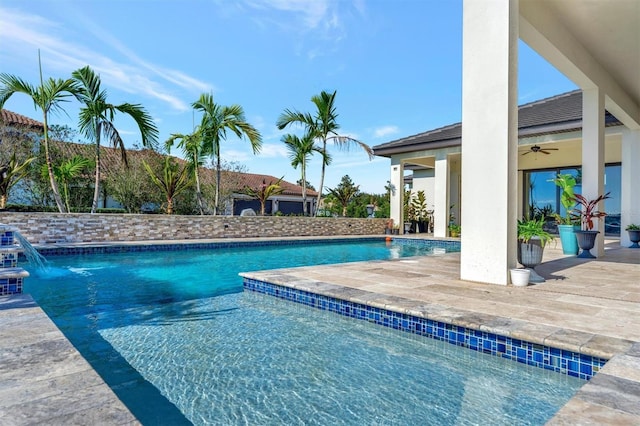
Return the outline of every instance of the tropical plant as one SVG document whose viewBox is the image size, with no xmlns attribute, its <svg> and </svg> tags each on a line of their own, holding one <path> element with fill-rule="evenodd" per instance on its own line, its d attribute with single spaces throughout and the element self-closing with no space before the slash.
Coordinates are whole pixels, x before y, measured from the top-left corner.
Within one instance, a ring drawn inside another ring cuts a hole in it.
<svg viewBox="0 0 640 426">
<path fill-rule="evenodd" d="M 79 88 L 78 98 L 85 105 L 80 109 L 79 120 L 79 129 L 84 135 L 95 143 L 95 171 L 94 194 L 92 204 L 91 213 L 95 213 L 100 193 L 101 171 L 100 151 L 101 147 L 101 139 L 103 135 L 114 148 L 119 148 L 123 160 L 127 165 L 126 150 L 123 140 L 113 122 L 116 112 L 124 113 L 134 119 L 140 132 L 142 145 L 151 148 L 155 147 L 158 134 L 158 130 L 154 123 L 152 118 L 141 105 L 126 103 L 115 105 L 108 103 L 106 91 L 101 89 L 101 83 L 100 78 L 88 65 L 73 72 L 72 76 Z"/>
<path fill-rule="evenodd" d="M 193 174 L 196 187 L 196 198 L 200 215 L 204 215 L 205 209 L 201 189 L 199 170 L 203 163 L 203 154 L 202 135 L 199 126 L 193 133 L 185 135 L 183 134 L 172 134 L 169 139 L 164 143 L 168 153 L 175 142 L 178 141 L 177 146 L 181 148 L 186 158 L 188 158 L 190 169 Z"/>
<path fill-rule="evenodd" d="M 338 202 L 342 208 L 342 217 L 346 216 L 347 212 L 347 207 L 352 198 L 356 196 L 359 192 L 359 185 L 355 185 L 349 176 L 345 174 L 342 178 L 340 183 L 333 189 L 327 188 L 329 192 Z"/>
<path fill-rule="evenodd" d="M 450 234 L 452 237 L 456 237 L 460 236 L 461 230 L 461 226 L 459 225 L 454 224 L 450 224 L 448 227 Z"/>
<path fill-rule="evenodd" d="M 129 159 L 129 165 L 128 167 L 121 163 L 106 171 L 105 186 L 109 194 L 119 203 L 123 206 L 127 213 L 140 213 L 144 204 L 161 204 L 162 200 L 155 195 L 154 185 L 139 158 L 134 157 Z"/>
<path fill-rule="evenodd" d="M 91 160 L 78 155 L 77 155 L 63 162 L 59 165 L 53 165 L 53 170 L 56 181 L 60 182 L 62 189 L 62 194 L 67 213 L 71 211 L 70 203 L 69 202 L 70 196 L 69 187 L 71 182 L 82 174 L 85 170 L 88 167 L 92 164 Z M 48 172 L 45 164 L 41 171 L 44 177 Z"/>
<path fill-rule="evenodd" d="M 193 181 L 189 178 L 188 166 L 181 167 L 171 156 L 166 156 L 163 162 L 161 173 L 156 173 L 149 164 L 144 161 L 142 163 L 152 181 L 161 191 L 166 201 L 165 210 L 168 215 L 174 214 L 174 200 L 176 196 L 190 187 Z"/>
<path fill-rule="evenodd" d="M 216 159 L 216 184 L 214 204 L 214 214 L 218 213 L 220 202 L 221 172 L 221 161 L 220 142 L 227 139 L 227 131 L 231 132 L 239 138 L 246 137 L 250 142 L 254 155 L 260 151 L 262 142 L 261 136 L 258 130 L 246 121 L 243 109 L 240 105 L 223 106 L 215 103 L 211 94 L 201 94 L 200 98 L 191 105 L 194 109 L 203 113 L 200 126 L 202 134 L 202 152 L 206 155 L 213 155 Z"/>
<path fill-rule="evenodd" d="M 37 157 L 30 157 L 23 161 L 17 160 L 15 151 L 7 163 L 7 164 L 0 166 L 0 209 L 5 209 L 9 193 L 12 187 L 29 174 L 29 166 Z"/>
<path fill-rule="evenodd" d="M 553 240 L 553 236 L 548 232 L 544 230 L 545 221 L 542 219 L 532 219 L 528 220 L 518 220 L 517 230 L 518 240 L 527 243 L 532 239 L 535 238 L 539 239 L 543 248 L 548 243 Z"/>
<path fill-rule="evenodd" d="M 629 224 L 625 229 L 625 230 L 630 231 L 636 231 L 640 230 L 640 225 L 634 224 Z"/>
<path fill-rule="evenodd" d="M 259 201 L 261 205 L 261 215 L 264 216 L 265 214 L 265 208 L 267 200 L 271 197 L 282 193 L 285 190 L 279 185 L 282 181 L 283 177 L 281 177 L 277 182 L 271 183 L 267 185 L 264 178 L 261 185 L 257 188 L 245 187 L 243 193 Z"/>
<path fill-rule="evenodd" d="M 368 155 L 371 160 L 373 157 L 373 151 L 368 145 L 351 137 L 337 134 L 340 127 L 336 120 L 338 116 L 335 105 L 336 90 L 331 94 L 323 90 L 319 95 L 314 95 L 311 99 L 316 108 L 315 115 L 309 114 L 287 109 L 279 116 L 276 125 L 281 130 L 293 123 L 300 125 L 306 128 L 306 133 L 320 141 L 320 151 L 323 155 L 323 162 L 321 170 L 321 175 L 317 200 L 317 205 L 320 205 L 325 176 L 325 171 L 327 164 L 327 142 L 331 140 L 339 147 L 347 149 L 353 145 L 361 147 Z"/>
<path fill-rule="evenodd" d="M 603 195 L 599 195 L 596 199 L 589 200 L 581 194 L 574 194 L 573 201 L 578 205 L 571 212 L 580 218 L 581 226 L 581 230 L 592 230 L 594 226 L 594 219 L 598 219 L 606 216 L 607 213 L 597 210 L 598 204 L 606 199 L 610 198 L 609 193 Z"/>
<path fill-rule="evenodd" d="M 76 96 L 79 90 L 75 81 L 71 79 L 66 80 L 50 78 L 44 82 L 42 75 L 42 69 L 40 64 L 40 86 L 34 86 L 28 83 L 16 76 L 5 73 L 0 73 L 0 83 L 4 84 L 0 89 L 0 109 L 3 108 L 7 100 L 15 93 L 22 93 L 28 95 L 33 101 L 35 106 L 43 111 L 43 142 L 45 153 L 45 161 L 48 175 L 49 183 L 51 187 L 53 197 L 59 212 L 63 213 L 67 211 L 64 203 L 60 195 L 59 189 L 54 174 L 53 165 L 49 150 L 48 116 L 50 112 L 62 111 L 61 103 L 66 101 L 71 96 Z"/>
<path fill-rule="evenodd" d="M 425 192 L 424 190 L 419 190 L 411 200 L 412 209 L 413 213 L 413 219 L 419 221 L 425 221 L 428 217 L 429 214 Z"/>
<path fill-rule="evenodd" d="M 552 181 L 561 189 L 560 197 L 560 201 L 566 212 L 565 217 L 563 217 L 558 214 L 554 215 L 558 224 L 563 225 L 568 225 L 572 224 L 573 220 L 571 212 L 575 204 L 574 197 L 575 195 L 574 188 L 576 184 L 576 178 L 570 174 L 558 174 Z"/>
<path fill-rule="evenodd" d="M 315 139 L 313 135 L 307 132 L 302 138 L 292 134 L 284 135 L 281 139 L 285 144 L 289 153 L 289 158 L 293 167 L 296 168 L 300 165 L 301 171 L 301 179 L 298 181 L 301 183 L 302 189 L 303 215 L 308 217 L 307 204 L 307 186 L 306 173 L 308 160 L 315 151 L 323 154 L 322 151 L 315 146 Z M 327 161 L 326 159 L 322 161 Z"/>
</svg>

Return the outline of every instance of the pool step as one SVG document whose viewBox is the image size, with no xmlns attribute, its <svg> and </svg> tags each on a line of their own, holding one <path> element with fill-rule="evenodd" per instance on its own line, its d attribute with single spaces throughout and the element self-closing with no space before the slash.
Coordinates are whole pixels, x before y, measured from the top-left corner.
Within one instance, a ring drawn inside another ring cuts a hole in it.
<svg viewBox="0 0 640 426">
<path fill-rule="evenodd" d="M 0 223 L 0 296 L 19 294 L 23 293 L 23 282 L 24 278 L 28 277 L 29 273 L 24 269 L 17 267 L 18 257 L 24 250 L 22 246 L 14 243 L 17 230 L 14 228 Z"/>
<path fill-rule="evenodd" d="M 22 293 L 23 283 L 23 279 L 30 275 L 28 271 L 18 267 L 10 267 L 6 268 L 0 268 L 0 296 L 16 294 Z"/>
</svg>

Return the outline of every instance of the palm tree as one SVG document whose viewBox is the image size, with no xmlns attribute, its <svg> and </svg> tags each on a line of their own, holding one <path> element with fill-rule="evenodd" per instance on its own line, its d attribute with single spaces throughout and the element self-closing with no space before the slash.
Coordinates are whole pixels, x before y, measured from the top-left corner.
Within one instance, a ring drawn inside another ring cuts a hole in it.
<svg viewBox="0 0 640 426">
<path fill-rule="evenodd" d="M 334 189 L 327 188 L 332 196 L 333 195 L 342 207 L 342 217 L 346 216 L 347 209 L 348 205 L 352 198 L 358 194 L 359 190 L 359 185 L 355 185 L 349 176 L 345 175 L 342 179 L 340 183 Z"/>
<path fill-rule="evenodd" d="M 69 200 L 69 185 L 71 181 L 80 175 L 86 167 L 90 166 L 92 162 L 88 159 L 77 155 L 59 165 L 54 165 L 53 170 L 56 180 L 60 182 L 62 186 L 64 202 L 67 212 L 71 211 Z M 44 166 L 41 173 L 44 175 L 48 172 Z"/>
<path fill-rule="evenodd" d="M 27 95 L 32 98 L 35 107 L 41 109 L 43 113 L 44 135 L 43 141 L 45 150 L 45 158 L 48 176 L 52 191 L 53 196 L 59 212 L 65 213 L 66 209 L 59 192 L 58 186 L 54 175 L 53 166 L 49 148 L 48 121 L 49 113 L 53 111 L 62 111 L 60 104 L 65 101 L 71 96 L 76 96 L 78 92 L 77 83 L 71 79 L 64 80 L 50 78 L 43 82 L 42 74 L 42 70 L 40 65 L 40 86 L 34 86 L 28 83 L 16 76 L 5 73 L 0 73 L 0 82 L 3 86 L 0 90 L 0 109 L 2 109 L 7 100 L 15 93 L 22 93 Z"/>
<path fill-rule="evenodd" d="M 221 164 L 220 141 L 226 139 L 227 135 L 227 131 L 231 131 L 239 138 L 246 136 L 251 144 L 252 149 L 254 154 L 257 154 L 261 148 L 262 140 L 259 131 L 245 120 L 243 108 L 239 105 L 223 106 L 215 103 L 211 94 L 201 94 L 200 98 L 192 104 L 193 109 L 203 112 L 202 122 L 200 126 L 203 138 L 203 142 L 202 151 L 208 155 L 214 155 L 216 158 L 216 180 L 214 214 L 217 215 L 220 200 Z"/>
<path fill-rule="evenodd" d="M 265 209 L 266 201 L 271 197 L 282 193 L 285 190 L 279 186 L 283 178 L 282 176 L 277 182 L 267 185 L 264 179 L 261 186 L 257 188 L 246 187 L 243 192 L 253 198 L 258 199 L 261 205 L 261 216 L 265 216 Z"/>
<path fill-rule="evenodd" d="M 9 193 L 12 187 L 29 174 L 28 166 L 37 158 L 33 157 L 28 158 L 23 162 L 19 162 L 16 157 L 16 153 L 14 152 L 7 164 L 0 167 L 0 209 L 5 209 Z"/>
<path fill-rule="evenodd" d="M 80 110 L 79 121 L 79 129 L 88 138 L 94 140 L 96 148 L 95 157 L 95 184 L 91 213 L 95 213 L 100 193 L 101 164 L 100 159 L 101 138 L 103 135 L 114 148 L 120 148 L 123 161 L 127 164 L 126 151 L 123 141 L 113 122 L 116 112 L 120 112 L 129 115 L 136 123 L 140 132 L 143 146 L 153 148 L 157 142 L 158 130 L 154 123 L 152 118 L 141 105 L 126 103 L 119 105 L 114 105 L 107 102 L 107 92 L 101 89 L 101 79 L 88 65 L 73 72 L 72 76 L 80 88 L 79 99 L 86 105 Z"/>
<path fill-rule="evenodd" d="M 147 163 L 143 161 L 143 165 L 150 177 L 152 181 L 163 193 L 166 199 L 166 211 L 169 215 L 173 214 L 174 202 L 174 198 L 182 192 L 191 186 L 192 180 L 189 178 L 188 167 L 180 168 L 172 157 L 166 156 L 164 161 L 162 170 L 160 174 L 156 174 L 153 170 Z"/>
<path fill-rule="evenodd" d="M 337 115 L 335 104 L 336 90 L 331 94 L 323 90 L 319 95 L 314 95 L 310 100 L 315 104 L 316 108 L 315 117 L 308 113 L 303 113 L 287 109 L 281 114 L 276 123 L 277 127 L 281 130 L 293 123 L 304 126 L 308 134 L 312 134 L 315 138 L 320 140 L 321 144 L 321 151 L 325 156 L 327 152 L 327 141 L 332 140 L 338 147 L 347 149 L 351 146 L 360 146 L 367 154 L 371 160 L 373 157 L 373 152 L 369 145 L 350 137 L 337 134 L 340 127 L 337 121 Z M 327 163 L 323 161 L 321 172 L 321 177 L 317 201 L 318 206 L 322 195 L 322 189 L 324 185 L 325 171 Z"/>
<path fill-rule="evenodd" d="M 318 152 L 322 154 L 322 150 L 315 146 L 315 139 L 313 135 L 307 132 L 302 138 L 291 134 L 284 135 L 281 140 L 284 142 L 287 147 L 291 164 L 294 168 L 301 167 L 301 177 L 303 212 L 304 216 L 307 216 L 307 205 L 306 198 L 307 184 L 306 175 L 307 163 L 310 157 L 314 152 Z M 330 163 L 330 158 L 326 154 L 323 158 L 323 162 Z"/>
<path fill-rule="evenodd" d="M 165 147 L 169 153 L 170 149 L 176 141 L 178 141 L 177 146 L 182 148 L 183 152 L 188 159 L 191 170 L 194 175 L 194 179 L 196 187 L 196 196 L 200 213 L 200 215 L 204 215 L 205 211 L 202 197 L 199 173 L 199 168 L 203 163 L 202 158 L 203 154 L 202 147 L 202 135 L 199 126 L 193 133 L 185 135 L 183 134 L 172 134 L 169 139 L 165 142 Z"/>
</svg>

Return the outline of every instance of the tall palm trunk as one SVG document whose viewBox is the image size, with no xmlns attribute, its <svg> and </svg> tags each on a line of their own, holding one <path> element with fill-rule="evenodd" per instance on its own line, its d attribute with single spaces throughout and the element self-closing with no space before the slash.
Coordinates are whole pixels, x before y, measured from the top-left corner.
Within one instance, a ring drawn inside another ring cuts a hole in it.
<svg viewBox="0 0 640 426">
<path fill-rule="evenodd" d="M 301 164 L 302 184 L 302 194 L 303 210 L 303 214 L 305 217 L 308 216 L 307 202 L 306 191 L 307 190 L 306 183 L 306 163 L 304 160 Z"/>
<path fill-rule="evenodd" d="M 68 212 L 62 199 L 60 195 L 58 186 L 54 176 L 53 165 L 50 155 L 49 145 L 48 130 L 48 125 L 47 114 L 45 111 L 43 116 L 44 126 L 44 135 L 45 159 L 50 183 L 52 190 L 53 196 L 56 203 L 58 209 L 60 213 L 66 213 Z"/>
<path fill-rule="evenodd" d="M 214 203 L 214 215 L 218 215 L 219 198 L 220 192 L 221 170 L 221 165 L 220 156 L 219 153 L 216 157 L 216 186 Z"/>
<path fill-rule="evenodd" d="M 322 195 L 322 190 L 324 182 L 325 175 L 325 171 L 326 163 L 324 159 L 326 154 L 326 146 L 327 140 L 325 137 L 323 140 L 323 147 L 322 151 L 323 159 L 322 163 L 321 172 L 320 185 L 318 189 L 318 193 L 317 197 L 316 204 L 315 216 L 317 217 L 319 209 L 321 199 Z"/>
<path fill-rule="evenodd" d="M 95 214 L 97 208 L 100 192 L 100 180 L 101 176 L 100 157 L 101 135 L 101 125 L 99 122 L 96 127 L 96 142 L 95 165 L 95 171 L 94 194 L 92 204 L 91 214 Z"/>
<path fill-rule="evenodd" d="M 204 215 L 204 205 L 202 197 L 200 184 L 199 173 L 198 158 L 197 153 L 194 153 L 194 174 L 196 186 L 196 196 L 200 213 L 200 215 Z"/>
</svg>

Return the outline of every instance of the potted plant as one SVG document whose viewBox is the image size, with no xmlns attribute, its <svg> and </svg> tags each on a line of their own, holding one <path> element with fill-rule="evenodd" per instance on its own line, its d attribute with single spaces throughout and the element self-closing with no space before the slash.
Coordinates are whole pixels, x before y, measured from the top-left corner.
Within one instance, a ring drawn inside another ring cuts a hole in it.
<svg viewBox="0 0 640 426">
<path fill-rule="evenodd" d="M 578 244 L 583 251 L 577 256 L 581 258 L 596 258 L 589 251 L 594 247 L 596 237 L 599 231 L 593 231 L 594 223 L 594 219 L 600 219 L 607 215 L 605 212 L 596 210 L 600 202 L 609 198 L 609 193 L 599 196 L 595 199 L 589 200 L 581 194 L 574 194 L 573 200 L 579 205 L 573 211 L 576 215 L 580 217 L 581 226 L 581 230 L 575 231 Z"/>
<path fill-rule="evenodd" d="M 459 225 L 454 224 L 450 224 L 448 228 L 449 228 L 449 232 L 451 237 L 459 237 L 461 233 L 461 226 Z"/>
<path fill-rule="evenodd" d="M 558 214 L 554 214 L 556 220 L 562 248 L 563 248 L 563 254 L 575 255 L 578 254 L 578 246 L 576 236 L 574 232 L 574 217 L 570 214 L 575 203 L 574 198 L 574 188 L 576 184 L 576 180 L 574 176 L 570 174 L 559 174 L 552 180 L 561 190 L 560 201 L 566 212 L 564 218 Z"/>
<path fill-rule="evenodd" d="M 518 221 L 518 262 L 526 268 L 530 270 L 530 275 L 529 282 L 536 283 L 545 282 L 544 278 L 537 274 L 534 269 L 538 265 L 542 262 L 543 253 L 545 245 L 549 243 L 554 238 L 551 234 L 544 230 L 545 219 L 531 219 L 527 220 Z"/>
<path fill-rule="evenodd" d="M 406 234 L 415 232 L 415 225 L 413 224 L 414 210 L 411 201 L 412 196 L 411 194 L 411 190 L 406 190 L 404 194 L 403 203 L 403 211 L 404 233 Z"/>
<path fill-rule="evenodd" d="M 427 232 L 428 228 L 428 215 L 426 195 L 424 190 L 419 190 L 416 194 L 411 203 L 413 208 L 414 218 L 416 225 L 416 232 L 422 233 Z"/>
<path fill-rule="evenodd" d="M 634 224 L 630 224 L 624 229 L 628 232 L 630 241 L 633 243 L 630 247 L 631 248 L 640 248 L 639 241 L 640 243 L 640 225 Z"/>
</svg>

